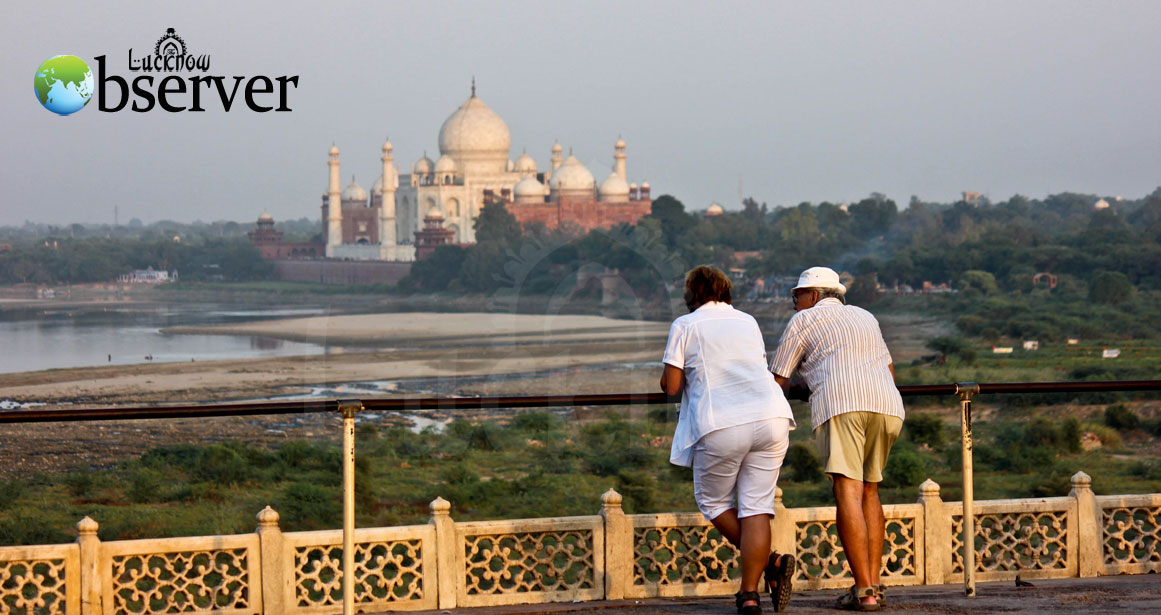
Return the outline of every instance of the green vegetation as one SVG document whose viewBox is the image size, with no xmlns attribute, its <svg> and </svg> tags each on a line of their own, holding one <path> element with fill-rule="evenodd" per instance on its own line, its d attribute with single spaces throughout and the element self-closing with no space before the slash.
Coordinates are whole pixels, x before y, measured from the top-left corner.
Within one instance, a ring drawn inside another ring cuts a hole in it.
<svg viewBox="0 0 1161 615">
<path fill-rule="evenodd" d="M 613 411 L 599 421 L 567 421 L 549 412 L 520 412 L 507 425 L 461 420 L 451 423 L 443 433 L 413 433 L 400 427 L 360 426 L 356 472 L 358 525 L 387 526 L 427 522 L 429 503 L 439 495 L 452 502 L 452 518 L 466 520 L 595 514 L 603 491 L 613 487 L 623 494 L 627 512 L 694 511 L 690 469 L 668 465 L 672 415 L 658 405 L 645 421 L 626 420 Z M 237 442 L 159 447 L 109 470 L 84 470 L 0 481 L 0 544 L 41 544 L 73 540 L 76 521 L 87 514 L 101 523 L 100 536 L 106 540 L 249 532 L 255 527 L 255 514 L 268 504 L 280 512 L 282 528 L 287 531 L 336 528 L 341 524 L 341 471 L 339 447 L 332 443 L 289 441 L 270 451 Z M 1004 420 L 976 421 L 976 499 L 1066 495 L 1071 475 L 1081 469 L 1092 475 L 1097 493 L 1145 493 L 1161 491 L 1161 459 L 1147 449 L 1152 422 L 1144 421 L 1127 405 L 1115 405 L 1089 416 L 1056 420 L 1017 413 Z M 928 477 L 939 483 L 946 501 L 960 498 L 960 455 L 954 411 L 935 409 L 911 412 L 886 469 L 882 492 L 885 503 L 915 502 L 919 484 Z M 793 431 L 780 482 L 786 504 L 792 507 L 831 505 L 830 484 L 822 474 L 808 428 Z M 794 404 L 799 425 L 809 425 L 808 408 Z M 1083 451 L 1081 438 L 1104 445 L 1097 450 Z M 1118 427 L 1103 424 L 1107 415 Z"/>
</svg>

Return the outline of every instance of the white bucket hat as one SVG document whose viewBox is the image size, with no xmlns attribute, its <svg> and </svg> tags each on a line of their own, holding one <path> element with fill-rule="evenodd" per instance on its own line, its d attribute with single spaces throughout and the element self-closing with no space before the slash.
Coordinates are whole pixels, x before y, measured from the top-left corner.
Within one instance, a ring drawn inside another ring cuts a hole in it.
<svg viewBox="0 0 1161 615">
<path fill-rule="evenodd" d="M 847 289 L 840 281 L 839 275 L 833 270 L 827 267 L 813 267 L 804 271 L 801 275 L 797 285 L 791 290 L 796 290 L 804 288 L 819 288 L 834 289 L 844 295 Z"/>
</svg>

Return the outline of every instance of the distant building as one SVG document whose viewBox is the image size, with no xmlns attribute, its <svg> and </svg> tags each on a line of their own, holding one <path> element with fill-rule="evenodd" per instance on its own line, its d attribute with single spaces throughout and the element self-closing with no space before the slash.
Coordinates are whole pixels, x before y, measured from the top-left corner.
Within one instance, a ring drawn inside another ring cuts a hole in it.
<svg viewBox="0 0 1161 615">
<path fill-rule="evenodd" d="M 470 96 L 441 126 L 438 137 L 440 157 L 434 162 L 425 154 L 411 166 L 411 173 L 401 174 L 396 170 L 393 144 L 388 140 L 382 147 L 382 174 L 369 193 L 353 180 L 344 190 L 340 185 L 339 148 L 332 146 L 329 153 L 329 188 L 322 198 L 322 223 L 326 258 L 362 260 L 411 261 L 417 256 L 411 237 L 426 230 L 426 220 L 436 213 L 443 219 L 442 228 L 451 232 L 451 243 L 470 244 L 475 242 L 474 223 L 486 201 L 499 199 L 522 225 L 542 224 L 551 229 L 569 225 L 583 231 L 635 222 L 651 212 L 650 186 L 646 182 L 630 185 L 626 176 L 626 143 L 619 138 L 615 144 L 612 174 L 598 184 L 592 173 L 570 153 L 565 159 L 559 142 L 553 146 L 549 166 L 542 172 L 533 158 L 524 152 L 514 161 L 510 160 L 510 134 L 505 121 L 476 96 L 474 82 Z"/>
<path fill-rule="evenodd" d="M 1110 205 L 1107 200 L 1103 199 L 1099 199 L 1094 205 L 1094 209 L 1098 210 L 1109 209 Z"/>
<path fill-rule="evenodd" d="M 274 228 L 274 218 L 267 212 L 263 212 L 256 221 L 256 229 L 247 233 L 251 242 L 259 251 L 263 260 L 320 258 L 324 255 L 325 247 L 322 243 L 283 243 L 283 233 Z"/>
<path fill-rule="evenodd" d="M 1039 346 L 1038 341 L 1035 340 L 1023 341 L 1023 348 L 1026 350 L 1038 350 Z"/>
<path fill-rule="evenodd" d="M 706 210 L 704 216 L 706 218 L 718 216 L 724 213 L 724 208 L 714 201 Z"/>
<path fill-rule="evenodd" d="M 993 346 L 991 351 L 995 354 L 1013 354 L 1013 347 L 1003 347 Z"/>
<path fill-rule="evenodd" d="M 962 193 L 963 201 L 968 204 L 978 204 L 981 193 L 978 191 L 964 191 Z"/>
<path fill-rule="evenodd" d="M 168 271 L 157 271 L 150 268 L 144 270 L 135 270 L 129 273 L 117 277 L 118 282 L 134 284 L 157 284 L 167 282 L 172 279 Z"/>
</svg>

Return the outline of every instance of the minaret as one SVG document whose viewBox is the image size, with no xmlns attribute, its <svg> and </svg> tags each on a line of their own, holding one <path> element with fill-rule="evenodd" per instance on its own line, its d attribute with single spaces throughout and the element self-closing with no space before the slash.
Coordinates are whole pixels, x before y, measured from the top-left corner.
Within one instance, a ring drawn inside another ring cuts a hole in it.
<svg viewBox="0 0 1161 615">
<path fill-rule="evenodd" d="M 551 171 L 554 172 L 562 165 L 562 155 L 563 149 L 559 142 L 555 142 L 552 148 L 551 161 Z"/>
<path fill-rule="evenodd" d="M 380 200 L 379 222 L 380 256 L 381 260 L 396 260 L 396 247 L 397 241 L 395 193 L 398 186 L 398 176 L 393 157 L 393 146 L 389 139 L 382 145 L 382 190 Z"/>
<path fill-rule="evenodd" d="M 326 256 L 334 259 L 336 250 L 342 243 L 342 226 L 341 193 L 339 149 L 333 145 L 329 152 L 329 159 L 328 164 L 330 173 L 328 197 L 328 228 L 326 250 Z"/>
<path fill-rule="evenodd" d="M 615 172 L 621 179 L 627 181 L 626 164 L 626 144 L 624 140 L 619 137 L 615 145 L 615 153 L 614 157 L 615 161 Z"/>
</svg>

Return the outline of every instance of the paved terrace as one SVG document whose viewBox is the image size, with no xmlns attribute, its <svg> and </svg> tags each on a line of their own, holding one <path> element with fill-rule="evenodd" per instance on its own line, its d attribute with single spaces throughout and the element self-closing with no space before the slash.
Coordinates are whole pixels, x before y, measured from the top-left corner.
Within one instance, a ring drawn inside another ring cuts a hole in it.
<svg viewBox="0 0 1161 615">
<path fill-rule="evenodd" d="M 1109 576 L 1087 579 L 1055 579 L 1031 581 L 1031 586 L 1019 587 L 1012 581 L 978 583 L 976 598 L 964 596 L 962 585 L 918 586 L 888 588 L 889 606 L 882 612 L 960 614 L 1005 613 L 1161 613 L 1161 579 L 1155 574 Z M 422 611 L 416 611 L 417 615 L 455 614 L 470 615 L 561 615 L 577 613 L 592 613 L 602 615 L 649 615 L 730 614 L 735 613 L 731 599 L 719 597 L 689 598 L 601 601 Z M 839 591 L 797 591 L 784 613 L 791 615 L 832 615 L 843 612 L 834 608 L 833 603 Z M 773 613 L 767 600 L 763 605 L 766 613 Z"/>
</svg>

